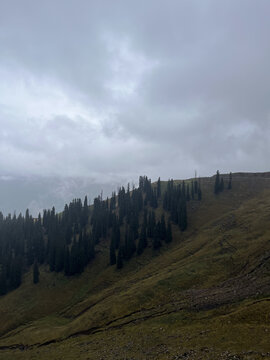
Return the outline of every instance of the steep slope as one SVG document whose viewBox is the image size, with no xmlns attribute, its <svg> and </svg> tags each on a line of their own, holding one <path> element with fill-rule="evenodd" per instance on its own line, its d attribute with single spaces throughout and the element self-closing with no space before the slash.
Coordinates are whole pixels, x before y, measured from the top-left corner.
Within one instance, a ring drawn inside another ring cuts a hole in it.
<svg viewBox="0 0 270 360">
<path fill-rule="evenodd" d="M 31 274 L 27 274 L 20 288 L 0 298 L 1 325 L 0 323 L 0 359 L 117 359 L 148 359 L 214 358 L 257 359 L 270 357 L 270 325 L 269 321 L 270 307 L 270 174 L 239 174 L 233 174 L 233 189 L 222 193 L 217 196 L 213 194 L 214 178 L 201 178 L 203 201 L 190 204 L 188 209 L 189 225 L 185 233 L 173 226 L 173 242 L 156 251 L 149 247 L 141 256 L 133 257 L 120 271 L 108 265 L 109 251 L 108 242 L 104 241 L 99 244 L 97 257 L 82 275 L 69 278 L 51 273 L 44 267 L 41 272 L 41 281 L 36 286 L 32 284 Z"/>
</svg>

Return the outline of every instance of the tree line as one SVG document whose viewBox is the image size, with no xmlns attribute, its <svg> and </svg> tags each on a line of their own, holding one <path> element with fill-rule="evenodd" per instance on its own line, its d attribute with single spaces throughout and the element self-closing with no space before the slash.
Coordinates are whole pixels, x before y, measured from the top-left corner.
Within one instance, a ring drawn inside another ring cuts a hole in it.
<svg viewBox="0 0 270 360">
<path fill-rule="evenodd" d="M 217 170 L 215 177 L 214 190 L 214 194 L 218 195 L 219 193 L 224 191 L 225 187 L 225 185 L 223 177 L 220 176 L 219 170 Z M 227 189 L 230 190 L 232 189 L 232 174 L 230 171 L 229 176 L 229 177 L 227 185 Z"/>
<path fill-rule="evenodd" d="M 113 192 L 111 198 L 102 199 L 102 195 L 95 198 L 91 207 L 88 202 L 87 196 L 83 200 L 75 199 L 66 205 L 61 213 L 56 213 L 55 208 L 44 210 L 43 215 L 39 214 L 37 218 L 33 218 L 27 210 L 24 216 L 9 215 L 5 217 L 0 212 L 0 295 L 21 286 L 22 275 L 32 267 L 33 271 L 33 283 L 39 283 L 39 266 L 43 264 L 48 266 L 49 270 L 53 272 L 63 272 L 66 276 L 70 276 L 82 273 L 87 265 L 96 257 L 96 246 L 101 240 L 108 241 L 109 255 L 108 263 L 115 266 L 119 269 L 135 255 L 140 256 L 148 246 L 155 250 L 159 249 L 163 243 L 170 243 L 173 237 L 172 226 L 178 226 L 184 232 L 188 225 L 187 203 L 191 201 L 199 201 L 203 198 L 199 179 L 186 182 L 176 183 L 172 179 L 167 182 L 167 186 L 163 188 L 160 178 L 153 184 L 147 176 L 140 176 L 138 187 L 120 187 L 117 192 Z"/>
</svg>

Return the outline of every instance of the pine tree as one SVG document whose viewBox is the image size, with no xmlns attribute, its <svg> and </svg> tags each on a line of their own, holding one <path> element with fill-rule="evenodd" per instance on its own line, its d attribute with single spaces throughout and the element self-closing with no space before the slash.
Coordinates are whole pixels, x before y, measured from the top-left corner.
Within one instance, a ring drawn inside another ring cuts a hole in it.
<svg viewBox="0 0 270 360">
<path fill-rule="evenodd" d="M 17 258 L 12 259 L 10 271 L 10 284 L 12 289 L 14 289 L 20 286 L 21 282 L 22 274 L 22 258 L 20 257 L 15 257 Z"/>
<path fill-rule="evenodd" d="M 181 230 L 184 231 L 187 227 L 187 214 L 186 203 L 185 199 L 180 199 L 178 205 L 178 224 Z"/>
<path fill-rule="evenodd" d="M 114 241 L 111 241 L 110 248 L 110 265 L 112 265 L 116 264 L 116 259 L 115 250 L 115 246 L 113 242 Z"/>
<path fill-rule="evenodd" d="M 153 241 L 153 247 L 156 251 L 159 247 L 160 249 L 161 243 L 161 242 L 158 226 L 158 224 L 155 228 L 154 232 Z"/>
<path fill-rule="evenodd" d="M 220 192 L 223 192 L 224 188 L 224 183 L 223 176 L 220 181 Z"/>
<path fill-rule="evenodd" d="M 194 199 L 194 184 L 192 180 L 191 187 L 191 197 L 193 201 Z"/>
<path fill-rule="evenodd" d="M 189 201 L 190 201 L 190 195 L 189 184 L 187 184 L 186 200 Z"/>
<path fill-rule="evenodd" d="M 2 266 L 0 273 L 0 295 L 2 295 L 6 294 L 7 290 L 7 285 L 6 272 L 3 265 Z"/>
<path fill-rule="evenodd" d="M 152 238 L 154 234 L 154 229 L 156 225 L 155 212 L 153 211 L 149 213 L 149 217 L 147 231 L 147 236 L 151 238 Z"/>
<path fill-rule="evenodd" d="M 157 198 L 160 198 L 161 194 L 161 183 L 160 178 L 159 176 L 157 183 Z"/>
<path fill-rule="evenodd" d="M 136 253 L 136 245 L 134 240 L 134 236 L 131 230 L 129 229 L 127 233 L 127 258 L 130 259 L 134 253 L 135 251 Z"/>
<path fill-rule="evenodd" d="M 55 244 L 52 244 L 50 249 L 49 250 L 49 262 L 50 270 L 51 272 L 55 271 L 55 252 L 56 254 Z"/>
<path fill-rule="evenodd" d="M 138 255 L 142 254 L 144 250 L 147 246 L 147 241 L 146 228 L 145 224 L 143 224 L 140 231 L 139 239 L 138 243 L 137 252 Z"/>
<path fill-rule="evenodd" d="M 66 276 L 69 276 L 70 274 L 70 254 L 68 246 L 66 246 L 65 250 L 64 265 L 64 272 Z"/>
<path fill-rule="evenodd" d="M 220 178 L 219 171 L 218 169 L 216 175 L 215 180 L 214 193 L 217 195 L 219 193 L 220 189 Z"/>
<path fill-rule="evenodd" d="M 122 249 L 120 246 L 117 256 L 117 261 L 116 266 L 117 264 L 117 269 L 121 269 L 123 266 L 123 256 Z"/>
<path fill-rule="evenodd" d="M 39 274 L 39 269 L 37 261 L 34 262 L 33 271 L 33 283 L 36 284 L 39 282 L 39 278 L 40 272 Z"/>
<path fill-rule="evenodd" d="M 201 201 L 202 197 L 202 193 L 201 188 L 199 185 L 198 192 L 198 200 Z"/>
<path fill-rule="evenodd" d="M 88 220 L 88 201 L 87 196 L 85 196 L 83 208 L 82 224 L 82 226 L 85 226 L 87 224 Z"/>
<path fill-rule="evenodd" d="M 166 238 L 166 228 L 165 217 L 163 213 L 161 217 L 160 228 L 160 234 L 161 240 L 165 240 Z"/>
<path fill-rule="evenodd" d="M 90 238 L 89 253 L 89 260 L 91 260 L 95 258 L 95 251 L 94 242 L 92 236 Z"/>
<path fill-rule="evenodd" d="M 197 194 L 198 190 L 198 183 L 197 179 L 195 179 L 194 184 L 194 193 Z"/>
<path fill-rule="evenodd" d="M 232 174 L 230 171 L 229 177 L 228 190 L 232 189 Z"/>
<path fill-rule="evenodd" d="M 166 243 L 170 243 L 172 240 L 172 230 L 170 221 L 168 221 L 166 233 L 166 240 L 165 238 Z"/>
</svg>

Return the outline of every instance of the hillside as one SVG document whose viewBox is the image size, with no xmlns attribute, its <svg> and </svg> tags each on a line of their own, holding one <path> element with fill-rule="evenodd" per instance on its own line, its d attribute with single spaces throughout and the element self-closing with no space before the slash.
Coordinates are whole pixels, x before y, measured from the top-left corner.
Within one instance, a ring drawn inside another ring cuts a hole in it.
<svg viewBox="0 0 270 360">
<path fill-rule="evenodd" d="M 202 201 L 188 203 L 188 227 L 183 233 L 176 224 L 172 226 L 173 241 L 155 250 L 150 246 L 140 256 L 135 255 L 119 270 L 109 265 L 108 261 L 110 252 L 108 239 L 104 239 L 97 245 L 95 258 L 81 275 L 66 277 L 61 273 L 51 273 L 45 264 L 40 269 L 40 283 L 33 285 L 31 272 L 25 273 L 21 286 L 0 298 L 0 359 L 196 359 L 261 359 L 270 358 L 270 192 L 270 173 L 234 173 L 233 178 L 233 188 L 217 195 L 213 193 L 215 177 L 201 179 Z M 155 214 L 161 215 L 160 202 Z M 162 190 L 168 185 L 162 181 Z"/>
</svg>

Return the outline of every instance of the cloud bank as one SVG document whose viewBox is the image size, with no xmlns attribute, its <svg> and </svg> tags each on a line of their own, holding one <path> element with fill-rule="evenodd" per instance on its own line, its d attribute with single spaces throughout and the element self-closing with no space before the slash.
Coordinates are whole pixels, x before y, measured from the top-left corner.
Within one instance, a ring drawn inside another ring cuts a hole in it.
<svg viewBox="0 0 270 360">
<path fill-rule="evenodd" d="M 165 179 L 169 177 L 180 178 L 193 176 L 195 168 L 200 175 L 210 175 L 218 169 L 222 171 L 269 171 L 270 91 L 270 48 L 269 41 L 270 25 L 269 21 L 270 5 L 268 0 L 253 1 L 247 0 L 217 2 L 213 0 L 131 1 L 127 0 L 109 1 L 63 0 L 40 2 L 32 0 L 2 0 L 0 7 L 0 176 L 89 177 L 98 182 L 117 182 L 124 179 L 136 180 L 140 174 L 146 174 L 153 178 L 160 176 Z"/>
</svg>

